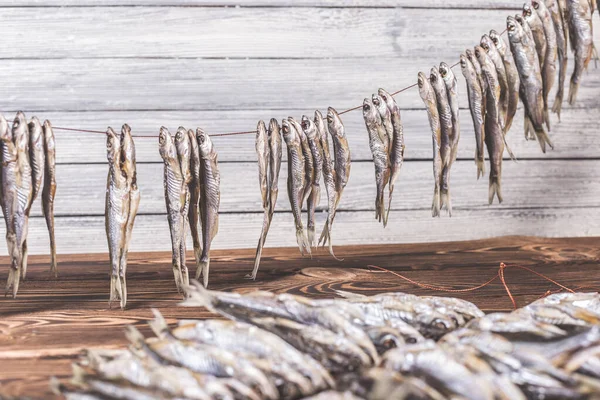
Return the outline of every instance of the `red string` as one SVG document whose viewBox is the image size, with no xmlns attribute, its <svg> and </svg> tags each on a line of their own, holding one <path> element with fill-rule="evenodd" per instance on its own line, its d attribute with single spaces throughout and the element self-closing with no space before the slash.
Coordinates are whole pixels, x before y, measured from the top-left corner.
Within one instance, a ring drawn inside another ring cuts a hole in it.
<svg viewBox="0 0 600 400">
<path fill-rule="evenodd" d="M 517 304 L 505 280 L 504 273 L 506 266 L 504 263 L 501 263 L 500 266 L 498 274 L 499 274 L 500 278 L 501 281 L 512 303 L 513 307 L 513 309 L 517 310 Z"/>
</svg>

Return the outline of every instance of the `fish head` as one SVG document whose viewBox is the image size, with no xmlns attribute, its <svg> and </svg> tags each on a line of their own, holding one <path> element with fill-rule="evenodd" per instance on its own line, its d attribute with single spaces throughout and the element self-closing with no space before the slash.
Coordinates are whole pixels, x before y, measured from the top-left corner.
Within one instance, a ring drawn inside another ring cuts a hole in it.
<svg viewBox="0 0 600 400">
<path fill-rule="evenodd" d="M 301 125 L 302 129 L 306 135 L 309 139 L 313 140 L 317 137 L 317 133 L 316 128 L 313 121 L 305 115 L 302 116 Z"/>
<path fill-rule="evenodd" d="M 482 66 L 486 65 L 487 61 L 487 54 L 485 50 L 480 46 L 476 46 L 474 50 L 475 57 Z"/>
<path fill-rule="evenodd" d="M 389 111 L 386 103 L 383 99 L 382 97 L 377 94 L 373 94 L 372 97 L 372 102 L 378 111 L 380 115 L 384 115 L 389 114 Z"/>
<path fill-rule="evenodd" d="M 269 121 L 268 134 L 269 140 L 275 140 L 279 143 L 281 141 L 279 124 L 276 118 L 271 118 L 270 123 Z"/>
<path fill-rule="evenodd" d="M 12 133 L 15 144 L 17 148 L 22 149 L 28 149 L 29 135 L 28 125 L 26 119 L 25 114 L 20 110 L 16 115 L 14 119 L 12 129 Z"/>
<path fill-rule="evenodd" d="M 459 58 L 460 65 L 464 75 L 468 70 L 469 72 L 469 64 L 470 62 L 467 57 L 466 54 L 462 53 L 461 54 Z"/>
<path fill-rule="evenodd" d="M 306 136 L 304 132 L 300 123 L 293 117 L 288 117 L 288 121 L 290 124 L 290 128 L 295 131 L 298 136 L 299 137 L 301 142 L 306 142 Z"/>
<path fill-rule="evenodd" d="M 454 79 L 454 75 L 450 67 L 445 62 L 441 62 L 439 68 L 439 73 L 442 78 L 445 82 L 452 82 Z"/>
<path fill-rule="evenodd" d="M 332 107 L 328 107 L 327 116 L 327 123 L 328 129 L 331 134 L 336 136 L 340 138 L 345 138 L 345 133 L 344 126 L 340 117 L 337 111 Z"/>
<path fill-rule="evenodd" d="M 397 106 L 394 99 L 392 95 L 382 88 L 378 88 L 378 94 L 381 98 L 386 104 L 389 109 L 392 110 Z"/>
<path fill-rule="evenodd" d="M 123 151 L 123 158 L 124 156 L 125 158 L 126 154 L 131 154 L 133 151 L 134 144 L 133 143 L 133 139 L 131 133 L 131 129 L 129 125 L 125 124 L 122 126 L 120 139 L 121 141 L 121 147 Z"/>
<path fill-rule="evenodd" d="M 53 129 L 50 121 L 49 120 L 45 120 L 43 124 L 43 132 L 46 144 L 46 149 L 49 150 L 53 150 L 55 149 L 55 145 Z"/>
<path fill-rule="evenodd" d="M 190 146 L 189 143 L 188 131 L 187 129 L 183 127 L 179 127 L 176 133 L 175 138 L 175 143 L 178 153 L 184 154 L 188 152 Z"/>
<path fill-rule="evenodd" d="M 166 161 L 172 159 L 176 157 L 176 153 L 174 144 L 172 136 L 167 128 L 163 126 L 160 129 L 158 139 L 159 137 L 159 152 L 162 158 Z"/>
<path fill-rule="evenodd" d="M 34 116 L 31 119 L 28 125 L 28 127 L 30 134 L 29 141 L 30 139 L 30 146 L 35 149 L 39 151 L 43 150 L 43 129 L 41 123 L 38 118 Z"/>
<path fill-rule="evenodd" d="M 533 17 L 533 10 L 530 4 L 526 3 L 523 6 L 522 12 L 523 18 L 524 16 L 526 20 Z"/>
<path fill-rule="evenodd" d="M 510 16 L 507 19 L 507 31 L 509 39 L 512 43 L 517 43 L 521 41 L 523 37 L 524 33 L 522 23 L 525 23 L 519 15 L 519 18 Z"/>
<path fill-rule="evenodd" d="M 542 11 L 544 9 L 543 6 L 544 6 L 540 1 L 536 0 L 532 0 L 531 2 L 531 6 L 537 11 L 538 10 Z"/>
<path fill-rule="evenodd" d="M 259 120 L 257 124 L 256 137 L 256 145 L 258 149 L 259 143 L 266 143 L 269 137 L 266 126 L 263 120 Z"/>
<path fill-rule="evenodd" d="M 289 122 L 286 118 L 282 120 L 281 128 L 282 134 L 286 144 L 291 145 L 296 143 L 296 139 L 299 139 L 295 133 L 295 130 L 291 127 Z"/>
<path fill-rule="evenodd" d="M 481 38 L 480 42 L 480 46 L 488 53 L 489 53 L 492 47 L 495 46 L 488 35 L 486 34 L 484 34 Z"/>
<path fill-rule="evenodd" d="M 418 75 L 417 85 L 418 85 L 420 95 L 423 100 L 430 103 L 435 102 L 435 98 L 433 94 L 433 90 L 429 81 L 427 77 L 424 72 L 419 72 Z"/>
<path fill-rule="evenodd" d="M 445 91 L 445 87 L 441 76 L 437 67 L 433 67 L 430 71 L 430 82 L 432 86 L 433 87 L 438 90 L 442 92 Z"/>
<path fill-rule="evenodd" d="M 363 102 L 363 108 L 362 106 L 363 113 L 363 117 L 366 122 L 370 124 L 372 124 L 376 122 L 377 111 L 375 106 L 373 103 L 372 99 L 366 98 L 365 98 Z"/>
<path fill-rule="evenodd" d="M 504 41 L 498 33 L 498 32 L 494 30 L 490 30 L 489 37 L 492 42 L 497 49 L 501 52 L 502 55 L 505 50 L 505 43 Z"/>
<path fill-rule="evenodd" d="M 199 149 L 200 154 L 203 158 L 207 158 L 211 157 L 214 152 L 213 145 L 209 135 L 200 128 L 197 128 L 196 133 L 196 137 Z"/>
<path fill-rule="evenodd" d="M 120 138 L 112 128 L 108 127 L 106 132 L 107 138 L 106 146 L 107 150 L 107 158 L 110 164 L 114 164 L 119 162 L 121 158 L 120 146 L 121 142 Z"/>
</svg>

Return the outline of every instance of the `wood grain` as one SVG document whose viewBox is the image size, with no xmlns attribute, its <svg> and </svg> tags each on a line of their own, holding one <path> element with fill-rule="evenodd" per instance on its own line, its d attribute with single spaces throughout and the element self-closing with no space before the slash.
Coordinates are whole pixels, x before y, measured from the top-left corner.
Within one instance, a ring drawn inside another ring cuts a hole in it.
<svg viewBox="0 0 600 400">
<path fill-rule="evenodd" d="M 502 186 L 505 202 L 500 208 L 521 208 L 594 207 L 600 197 L 600 187 L 594 183 L 600 166 L 600 160 L 530 160 L 517 162 L 507 161 L 503 163 Z M 55 203 L 55 216 L 104 216 L 107 166 L 102 164 L 85 165 L 57 165 L 57 193 Z M 221 213 L 262 212 L 262 202 L 259 189 L 256 163 L 229 163 L 220 165 L 221 181 Z M 405 162 L 396 185 L 392 210 L 425 210 L 430 207 L 433 193 L 433 183 L 432 162 L 428 161 Z M 451 185 L 452 201 L 457 210 L 470 209 L 488 209 L 488 179 L 476 180 L 476 168 L 473 161 L 456 161 L 451 170 Z M 371 161 L 353 163 L 349 180 L 338 209 L 345 211 L 362 210 L 374 210 L 376 193 L 374 167 Z M 138 183 L 142 198 L 138 214 L 166 214 L 163 184 L 163 164 L 139 164 L 138 169 Z M 276 211 L 287 212 L 291 210 L 286 192 L 282 191 L 278 197 Z M 32 209 L 32 216 L 41 217 L 41 199 L 37 199 Z M 326 211 L 327 198 L 324 186 L 319 210 Z M 286 188 L 287 174 L 280 173 L 279 188 Z M 282 171 L 287 171 L 287 164 L 282 164 Z"/>
<path fill-rule="evenodd" d="M 242 278 L 252 267 L 253 252 L 249 250 L 216 251 L 213 255 L 211 285 L 213 289 L 243 292 L 258 289 L 307 295 L 313 297 L 332 297 L 334 288 L 369 294 L 391 291 L 402 291 L 422 295 L 438 294 L 411 285 L 387 273 L 367 271 L 366 265 L 374 264 L 393 270 L 418 281 L 458 288 L 472 287 L 485 281 L 496 273 L 500 262 L 507 262 L 506 280 L 519 306 L 534 300 L 555 287 L 537 276 L 509 266 L 522 265 L 549 276 L 568 287 L 593 286 L 600 276 L 597 268 L 600 244 L 600 238 L 560 239 L 546 239 L 526 237 L 507 237 L 479 241 L 427 244 L 360 246 L 339 248 L 345 259 L 342 264 L 328 257 L 300 258 L 295 249 L 266 249 L 258 279 L 252 282 Z M 152 316 L 150 308 L 158 308 L 170 322 L 184 318 L 206 318 L 212 316 L 203 309 L 176 307 L 179 300 L 171 275 L 170 253 L 135 253 L 130 255 L 128 280 L 129 298 L 127 311 L 109 310 L 107 302 L 109 283 L 103 255 L 60 256 L 61 278 L 57 281 L 48 279 L 44 257 L 31 257 L 29 280 L 23 284 L 18 300 L 0 299 L 0 395 L 17 395 L 48 398 L 48 377 L 55 376 L 66 379 L 70 373 L 69 365 L 84 347 L 120 348 L 125 345 L 124 327 L 132 323 L 149 335 L 146 323 Z M 512 307 L 501 284 L 497 282 L 479 291 L 463 293 L 460 297 L 473 302 L 486 311 L 506 311 Z M 8 260 L 0 257 L 0 267 L 4 270 Z"/>
<path fill-rule="evenodd" d="M 599 207 L 513 208 L 502 206 L 474 209 L 456 209 L 452 218 L 433 219 L 428 208 L 390 212 L 389 227 L 385 228 L 375 220 L 373 211 L 342 211 L 337 213 L 332 236 L 334 246 L 392 243 L 434 242 L 452 240 L 470 240 L 517 234 L 550 237 L 600 235 Z M 108 251 L 106 238 L 104 217 L 79 217 L 56 218 L 56 235 L 58 254 L 81 253 L 104 253 Z M 256 246 L 262 225 L 262 215 L 253 213 L 220 214 L 219 232 L 211 247 L 216 249 L 252 248 Z M 136 220 L 130 247 L 130 251 L 170 251 L 171 245 L 166 215 L 139 215 Z M 289 246 L 297 246 L 292 214 L 284 212 L 275 214 L 266 244 L 266 248 Z M 31 254 L 49 254 L 48 234 L 43 218 L 32 218 L 29 225 L 28 246 Z M 321 230 L 326 218 L 326 213 L 317 213 L 317 230 Z M 0 239 L 0 255 L 7 255 L 5 240 Z M 323 248 L 317 254 L 328 254 Z M 188 236 L 188 249 L 192 248 Z M 345 256 L 337 251 L 338 256 Z"/>
<path fill-rule="evenodd" d="M 49 119 L 56 126 L 105 131 L 108 124 L 117 129 L 126 121 L 137 135 L 158 135 L 158 129 L 162 124 L 174 132 L 180 124 L 191 129 L 201 125 L 208 133 L 237 132 L 255 129 L 258 119 L 283 118 L 291 115 L 300 118 L 303 114 L 314 115 L 310 110 L 291 109 L 287 110 L 233 110 L 227 112 L 227 119 L 223 121 L 223 111 L 144 111 L 42 112 L 35 114 L 42 119 Z M 592 127 L 597 125 L 597 109 L 565 108 L 560 124 L 555 115 L 551 115 L 552 129 L 550 136 L 555 146 L 554 150 L 542 154 L 538 144 L 524 139 L 522 131 L 523 113 L 519 110 L 507 139 L 509 145 L 519 160 L 531 159 L 598 158 L 600 145 L 600 137 Z M 62 131 L 56 130 L 57 163 L 83 164 L 92 163 L 106 163 L 105 136 L 101 134 Z M 405 136 L 405 160 L 431 159 L 431 137 L 426 112 L 422 110 L 401 110 Z M 254 146 L 255 134 L 214 138 L 221 162 L 256 162 Z M 371 160 L 368 138 L 361 112 L 355 111 L 342 116 L 354 161 Z M 458 154 L 459 159 L 472 159 L 475 152 L 475 141 L 472 121 L 468 109 L 460 112 L 461 132 Z M 137 162 L 162 162 L 158 149 L 158 137 L 136 139 Z M 6 118 L 12 118 L 15 112 L 5 113 Z M 81 154 L 85 148 L 85 157 Z"/>
</svg>

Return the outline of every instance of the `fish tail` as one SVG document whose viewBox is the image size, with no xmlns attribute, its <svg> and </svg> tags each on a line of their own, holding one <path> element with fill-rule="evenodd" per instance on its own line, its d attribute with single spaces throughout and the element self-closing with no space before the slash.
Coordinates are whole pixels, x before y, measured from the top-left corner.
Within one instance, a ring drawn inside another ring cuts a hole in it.
<svg viewBox="0 0 600 400">
<path fill-rule="evenodd" d="M 386 213 L 384 220 L 384 227 L 386 227 L 388 222 L 390 209 L 391 209 L 392 198 L 393 194 L 394 186 L 395 185 L 391 184 L 389 186 L 388 205 Z"/>
<path fill-rule="evenodd" d="M 270 210 L 265 210 L 265 217 L 262 228 L 261 233 L 257 246 L 253 270 L 251 274 L 245 276 L 250 279 L 255 280 L 257 275 L 260 263 L 262 252 L 267 235 L 269 227 L 270 227 L 271 219 L 273 215 Z"/>
<path fill-rule="evenodd" d="M 561 115 L 562 105 L 564 94 L 564 88 L 560 85 L 559 85 L 552 108 L 552 112 L 557 114 L 560 123 L 561 119 Z"/>
<path fill-rule="evenodd" d="M 449 188 L 445 188 L 440 191 L 440 209 L 441 209 L 445 208 L 447 211 L 449 216 L 452 216 L 452 208 L 451 201 L 450 192 Z"/>
<path fill-rule="evenodd" d="M 201 267 L 203 282 L 205 289 L 208 285 L 209 278 L 210 258 L 209 258 L 205 261 L 201 261 L 200 265 Z"/>
<path fill-rule="evenodd" d="M 490 176 L 489 181 L 489 192 L 488 199 L 490 206 L 493 202 L 495 195 L 498 199 L 499 203 L 502 203 L 503 199 L 501 191 L 501 186 L 500 177 L 498 176 L 492 177 L 494 176 Z"/>
<path fill-rule="evenodd" d="M 85 385 L 85 378 L 86 374 L 84 369 L 79 365 L 75 363 L 71 363 L 72 369 L 72 376 L 71 381 L 74 385 L 84 387 Z"/>
<path fill-rule="evenodd" d="M 129 342 L 137 347 L 143 347 L 145 342 L 145 338 L 141 332 L 135 327 L 131 325 L 127 325 L 125 331 L 125 335 L 127 339 Z"/>
<path fill-rule="evenodd" d="M 127 300 L 127 289 L 126 278 L 124 274 L 123 276 L 119 276 L 120 294 L 120 306 L 122 310 L 124 310 L 126 306 Z"/>
<path fill-rule="evenodd" d="M 328 250 L 331 256 L 337 261 L 343 261 L 343 259 L 338 258 L 335 254 L 333 250 L 333 247 L 332 242 L 330 237 L 329 236 L 328 243 Z"/>
<path fill-rule="evenodd" d="M 323 248 L 327 243 L 327 242 L 329 235 L 329 215 L 328 218 L 325 223 L 324 227 L 321 233 L 318 243 L 318 245 L 322 245 Z"/>
<path fill-rule="evenodd" d="M 21 269 L 21 279 L 25 280 L 26 278 L 27 269 L 28 263 L 28 251 L 27 240 L 24 240 L 23 243 L 22 248 Z"/>
<path fill-rule="evenodd" d="M 118 300 L 120 300 L 121 290 L 120 280 L 119 279 L 117 274 L 112 274 L 111 277 L 110 288 L 109 307 L 111 306 L 113 301 Z"/>
<path fill-rule="evenodd" d="M 308 225 L 307 230 L 307 237 L 308 245 L 309 247 L 314 246 L 315 240 L 315 230 L 314 221 L 313 223 Z"/>
<path fill-rule="evenodd" d="M 159 338 L 164 338 L 169 331 L 167 323 L 163 316 L 158 309 L 152 308 L 151 310 L 155 318 L 147 323 L 155 335 Z"/>
<path fill-rule="evenodd" d="M 508 153 L 512 161 L 517 161 L 517 159 L 516 157 L 509 146 L 506 140 L 506 136 L 504 134 L 503 138 L 505 149 Z"/>
<path fill-rule="evenodd" d="M 551 130 L 551 126 L 550 122 L 549 113 L 547 105 L 545 105 L 544 108 L 544 120 L 547 128 L 550 133 Z"/>
<path fill-rule="evenodd" d="M 579 85 L 578 79 L 575 78 L 575 74 L 574 72 L 572 79 L 571 77 L 569 92 L 568 101 L 570 105 L 574 105 L 576 101 Z"/>
<path fill-rule="evenodd" d="M 485 164 L 484 159 L 478 158 L 477 159 L 477 155 L 476 154 L 475 163 L 477 167 L 477 178 L 479 181 L 479 178 L 485 174 Z"/>
<path fill-rule="evenodd" d="M 524 126 L 525 138 L 527 140 L 535 140 L 534 129 L 534 128 L 530 119 L 528 116 L 525 116 L 524 120 L 525 128 Z"/>
<path fill-rule="evenodd" d="M 553 149 L 553 145 L 543 127 L 544 126 L 542 126 L 535 130 L 535 133 L 543 153 L 547 152 L 546 151 L 546 144 L 548 144 L 551 149 Z"/>
<path fill-rule="evenodd" d="M 440 215 L 440 189 L 439 185 L 436 185 L 434 190 L 434 194 L 432 206 L 432 217 L 439 217 Z"/>
</svg>

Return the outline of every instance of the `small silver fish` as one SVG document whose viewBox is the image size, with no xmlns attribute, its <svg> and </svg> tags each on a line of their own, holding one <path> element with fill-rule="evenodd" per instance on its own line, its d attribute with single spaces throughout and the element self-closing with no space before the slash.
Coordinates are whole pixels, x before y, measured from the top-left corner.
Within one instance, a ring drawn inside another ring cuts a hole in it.
<svg viewBox="0 0 600 400">
<path fill-rule="evenodd" d="M 590 5 L 587 1 L 581 0 L 567 0 L 569 27 L 571 46 L 574 52 L 575 62 L 575 67 L 571 77 L 569 93 L 569 104 L 572 105 L 575 103 L 580 82 L 583 73 L 587 68 L 593 54 L 594 48 L 593 39 L 592 10 Z"/>
<path fill-rule="evenodd" d="M 547 50 L 547 43 L 545 35 L 544 27 L 542 21 L 537 13 L 532 9 L 532 5 L 525 3 L 523 6 L 522 16 L 525 21 L 530 29 L 534 39 L 536 51 L 538 55 L 540 69 L 543 69 L 543 64 L 544 66 Z"/>
<path fill-rule="evenodd" d="M 201 268 L 196 271 L 196 279 L 203 275 L 203 283 L 205 287 L 208 286 L 210 258 L 210 249 L 212 241 L 218 232 L 220 199 L 220 175 L 218 165 L 218 155 L 209 136 L 202 129 L 198 128 L 196 134 L 200 154 L 201 166 L 201 196 L 202 200 L 200 210 L 202 217 L 203 246 L 200 264 Z"/>
<path fill-rule="evenodd" d="M 118 299 L 122 308 L 124 308 L 125 304 L 124 294 L 122 286 L 122 281 L 119 276 L 121 262 L 126 244 L 126 229 L 130 208 L 130 193 L 125 173 L 121 168 L 121 139 L 110 126 L 107 130 L 107 156 L 109 167 L 107 182 L 105 212 L 105 225 L 108 242 L 111 271 L 110 297 L 109 304 Z"/>
<path fill-rule="evenodd" d="M 494 64 L 498 80 L 498 85 L 500 89 L 499 105 L 500 117 L 504 126 L 507 119 L 509 96 L 508 91 L 509 89 L 507 72 L 501 55 L 491 38 L 485 33 L 480 40 L 480 46 L 484 49 L 492 63 Z"/>
<path fill-rule="evenodd" d="M 405 147 L 403 131 L 403 127 L 401 119 L 400 110 L 392 95 L 381 88 L 378 91 L 379 96 L 386 104 L 389 111 L 390 111 L 393 130 L 393 136 L 392 145 L 390 149 L 390 161 L 391 175 L 389 181 L 389 192 L 388 207 L 385 219 L 385 225 L 387 223 L 391 206 L 394 185 L 400 173 L 400 170 L 403 164 Z"/>
<path fill-rule="evenodd" d="M 450 215 L 452 210 L 450 193 L 449 190 L 449 176 L 451 167 L 457 158 L 458 144 L 460 137 L 459 110 L 458 93 L 458 87 L 457 80 L 451 68 L 446 63 L 442 62 L 439 67 L 439 73 L 444 82 L 452 116 L 452 129 L 449 136 L 450 152 L 449 166 L 442 172 L 445 172 L 442 177 L 443 182 L 445 182 L 448 189 L 446 201 L 447 207 Z M 442 196 L 444 193 L 442 190 Z"/>
<path fill-rule="evenodd" d="M 440 150 L 442 133 L 439 115 L 437 105 L 436 94 L 428 79 L 423 72 L 419 72 L 417 81 L 420 95 L 425 105 L 432 134 L 433 152 L 433 160 L 434 190 L 434 194 L 432 206 L 432 217 L 440 217 L 440 186 L 442 170 L 442 160 Z"/>
<path fill-rule="evenodd" d="M 542 0 L 532 0 L 532 5 L 541 20 L 544 31 L 546 43 L 547 44 L 545 57 L 541 72 L 542 73 L 544 104 L 544 110 L 547 130 L 550 130 L 550 124 L 548 106 L 548 100 L 549 94 L 554 84 L 556 73 L 556 65 L 558 54 L 558 50 L 557 35 L 551 13 Z"/>
<path fill-rule="evenodd" d="M 123 124 L 121 132 L 121 170 L 125 175 L 129 192 L 129 206 L 124 247 L 122 251 L 119 269 L 119 278 L 121 282 L 121 308 L 126 307 L 127 297 L 126 273 L 127 267 L 127 258 L 129 246 L 131 239 L 134 223 L 138 211 L 140 200 L 140 193 L 137 181 L 136 159 L 135 146 L 131 133 L 131 129 L 128 124 Z"/>
<path fill-rule="evenodd" d="M 328 130 L 332 138 L 334 154 L 334 163 L 336 182 L 336 191 L 337 195 L 336 202 L 336 210 L 338 208 L 343 191 L 347 184 L 350 176 L 351 164 L 351 155 L 345 130 L 342 120 L 336 110 L 332 107 L 328 107 L 327 116 L 327 124 Z"/>
<path fill-rule="evenodd" d="M 56 192 L 56 164 L 55 139 L 51 123 L 45 119 L 43 126 L 44 141 L 45 163 L 44 181 L 42 191 L 42 209 L 46 222 L 49 233 L 51 258 L 51 271 L 56 279 L 58 275 L 54 227 L 54 200 Z"/>
<path fill-rule="evenodd" d="M 184 239 L 184 220 L 185 216 L 182 213 L 186 200 L 186 194 L 184 177 L 182 173 L 178 158 L 174 139 L 166 127 L 161 127 L 159 134 L 159 151 L 164 163 L 164 170 L 163 181 L 167 214 L 167 218 L 170 230 L 172 249 L 172 267 L 176 286 L 179 292 L 183 291 L 186 284 L 182 268 L 181 251 L 181 243 Z"/>
<path fill-rule="evenodd" d="M 188 187 L 190 195 L 190 203 L 188 213 L 188 221 L 192 238 L 193 244 L 196 267 L 199 268 L 202 248 L 199 236 L 199 211 L 201 198 L 200 197 L 200 157 L 198 144 L 196 138 L 195 133 L 191 128 L 187 131 L 190 147 L 190 169 L 191 179 Z"/>
<path fill-rule="evenodd" d="M 186 259 L 186 220 L 189 216 L 190 202 L 190 184 L 192 180 L 190 158 L 191 160 L 191 147 L 187 129 L 183 127 L 179 127 L 175 136 L 175 144 L 177 156 L 183 179 L 182 188 L 182 199 L 183 201 L 181 211 L 180 211 L 182 215 L 181 220 L 183 234 L 180 244 L 180 254 L 182 277 L 182 281 L 185 285 L 189 284 L 189 274 Z"/>
<path fill-rule="evenodd" d="M 308 206 L 307 237 L 309 245 L 314 246 L 316 245 L 315 240 L 315 211 L 320 202 L 320 183 L 323 166 L 323 153 L 319 136 L 314 122 L 304 115 L 302 118 L 301 127 L 307 139 L 310 150 L 310 156 L 312 160 L 314 171 L 311 191 L 308 200 Z"/>
<path fill-rule="evenodd" d="M 384 191 L 389 181 L 391 171 L 390 168 L 389 157 L 387 145 L 387 135 L 386 130 L 377 109 L 370 98 L 365 98 L 363 102 L 363 116 L 369 137 L 369 144 L 371 151 L 375 168 L 376 195 L 375 204 L 375 218 L 380 222 L 384 221 L 385 215 Z"/>
<path fill-rule="evenodd" d="M 485 136 L 484 119 L 482 105 L 484 94 L 482 89 L 475 69 L 472 62 L 467 58 L 465 54 L 461 54 L 460 59 L 461 70 L 467 85 L 467 95 L 469 103 L 469 107 L 474 127 L 476 143 L 475 159 L 475 163 L 477 167 L 477 179 L 485 174 L 485 155 L 484 144 Z"/>
<path fill-rule="evenodd" d="M 310 196 L 312 188 L 312 182 L 314 181 L 315 173 L 315 168 L 311 154 L 310 147 L 308 143 L 308 140 L 301 126 L 301 124 L 292 117 L 288 117 L 288 121 L 291 128 L 295 130 L 300 140 L 302 151 L 304 157 L 305 177 L 303 203 L 307 202 Z"/>
<path fill-rule="evenodd" d="M 555 31 L 557 47 L 557 54 L 559 66 L 559 80 L 552 111 L 558 115 L 559 122 L 564 94 L 564 87 L 568 63 L 568 53 L 567 49 L 568 41 L 567 37 L 568 31 L 566 24 L 566 15 L 564 18 L 559 2 L 556 0 L 545 0 L 546 7 L 550 13 L 552 21 Z"/>
</svg>

